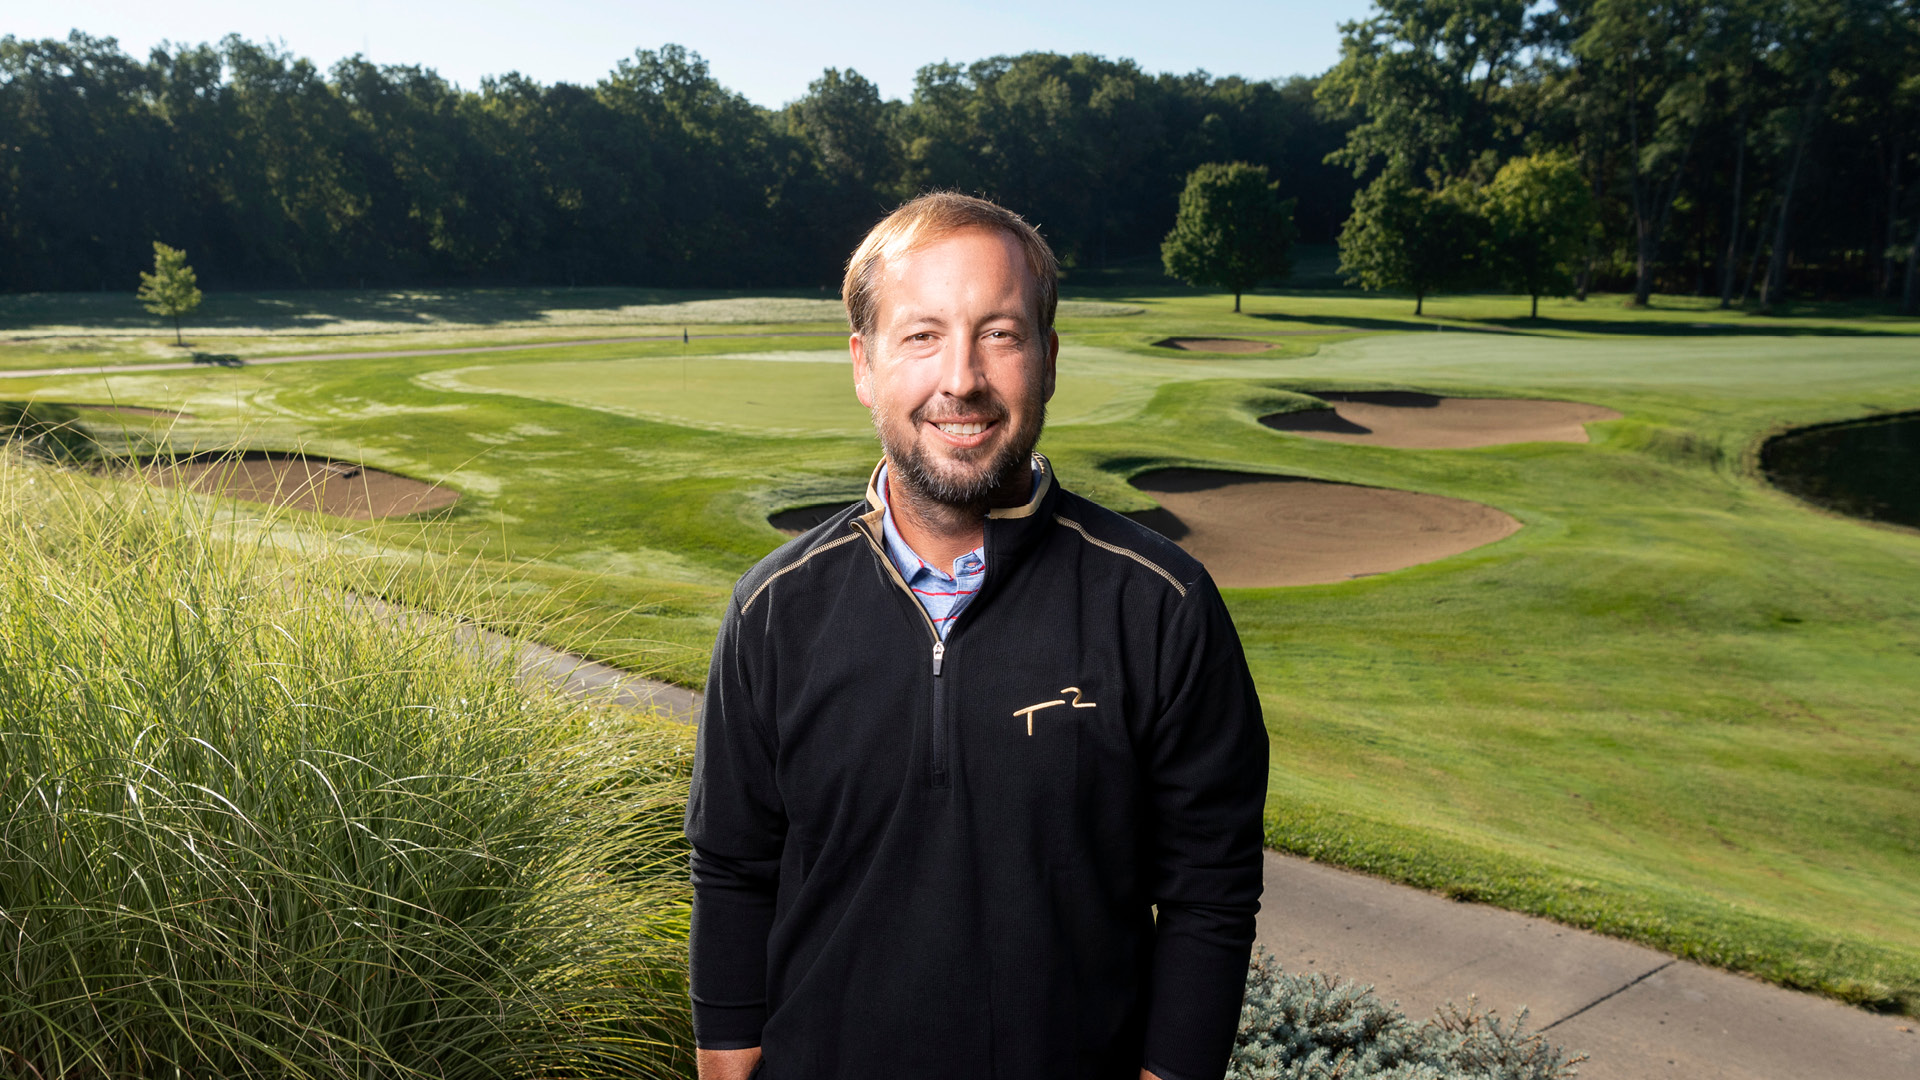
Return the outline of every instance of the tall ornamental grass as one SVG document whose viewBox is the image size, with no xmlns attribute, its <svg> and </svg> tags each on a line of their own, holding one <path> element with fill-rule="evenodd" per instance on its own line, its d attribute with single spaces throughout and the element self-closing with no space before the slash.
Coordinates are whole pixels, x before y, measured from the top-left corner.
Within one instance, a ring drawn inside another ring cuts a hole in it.
<svg viewBox="0 0 1920 1080">
<path fill-rule="evenodd" d="M 592 712 L 513 676 L 513 658 L 473 649 L 446 623 L 346 601 L 379 585 L 371 562 L 352 559 L 339 542 L 224 516 L 193 497 L 76 475 L 0 457 L 0 1078 L 651 1077 L 684 1073 L 688 1030 L 683 977 L 687 903 L 678 823 L 689 757 L 684 734 Z"/>
</svg>

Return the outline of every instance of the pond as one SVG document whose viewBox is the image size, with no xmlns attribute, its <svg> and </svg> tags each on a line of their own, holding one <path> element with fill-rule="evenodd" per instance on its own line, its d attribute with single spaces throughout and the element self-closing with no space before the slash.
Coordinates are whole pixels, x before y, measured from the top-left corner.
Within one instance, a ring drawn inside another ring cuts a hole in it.
<svg viewBox="0 0 1920 1080">
<path fill-rule="evenodd" d="M 1761 469 L 1772 483 L 1793 495 L 1836 512 L 1876 521 L 1920 528 L 1920 413 L 1801 429 L 1769 440 L 1761 449 Z"/>
</svg>

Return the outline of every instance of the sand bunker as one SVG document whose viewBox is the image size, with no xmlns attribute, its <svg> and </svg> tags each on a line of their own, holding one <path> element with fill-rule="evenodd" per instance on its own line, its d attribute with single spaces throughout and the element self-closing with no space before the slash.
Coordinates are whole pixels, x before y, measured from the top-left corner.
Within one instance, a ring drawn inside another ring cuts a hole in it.
<svg viewBox="0 0 1920 1080">
<path fill-rule="evenodd" d="M 1263 416 L 1261 422 L 1274 429 L 1317 439 L 1411 449 L 1457 449 L 1530 442 L 1589 442 L 1584 424 L 1621 418 L 1616 410 L 1576 402 L 1487 398 L 1454 398 L 1402 391 L 1315 393 L 1334 408 Z"/>
<path fill-rule="evenodd" d="M 1176 338 L 1163 339 L 1154 344 L 1159 347 L 1190 351 L 1222 352 L 1227 353 L 1252 353 L 1265 351 L 1275 347 L 1275 343 L 1242 339 L 1212 338 Z"/>
<path fill-rule="evenodd" d="M 797 536 L 817 526 L 844 510 L 859 499 L 849 499 L 835 502 L 812 505 L 780 511 L 769 516 L 767 520 L 775 529 L 789 536 Z"/>
<path fill-rule="evenodd" d="M 460 496 L 452 489 L 350 463 L 300 455 L 253 451 L 236 454 L 205 454 L 179 458 L 150 460 L 143 464 L 142 474 L 149 482 L 168 487 L 182 486 L 198 492 L 365 521 L 434 510 L 452 505 Z"/>
<path fill-rule="evenodd" d="M 1128 515 L 1175 541 L 1205 564 L 1217 584 L 1226 587 L 1260 587 L 1334 583 L 1438 560 L 1502 539 L 1520 529 L 1520 522 L 1501 511 L 1479 503 L 1435 495 L 1292 478 L 1209 470 L 1165 469 L 1136 476 L 1131 482 L 1161 504 L 1160 509 Z"/>
</svg>

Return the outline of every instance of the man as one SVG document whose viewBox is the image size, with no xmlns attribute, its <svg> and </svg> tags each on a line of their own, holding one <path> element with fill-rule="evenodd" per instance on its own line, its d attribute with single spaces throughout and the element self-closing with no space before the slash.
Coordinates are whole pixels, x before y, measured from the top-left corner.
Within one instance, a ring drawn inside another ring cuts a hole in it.
<svg viewBox="0 0 1920 1080">
<path fill-rule="evenodd" d="M 1056 262 L 1039 235 L 1016 215 L 986 201 L 943 192 L 911 201 L 873 229 L 850 260 L 844 285 L 856 395 L 871 410 L 884 454 L 866 499 L 775 552 L 739 581 L 723 621 L 710 670 L 686 825 L 693 852 L 692 991 L 701 1076 L 710 1080 L 921 1080 L 925 1078 L 1218 1080 L 1236 1028 L 1258 903 L 1267 746 L 1256 695 L 1232 623 L 1203 568 L 1162 537 L 1063 490 L 1035 448 L 1056 377 Z"/>
</svg>

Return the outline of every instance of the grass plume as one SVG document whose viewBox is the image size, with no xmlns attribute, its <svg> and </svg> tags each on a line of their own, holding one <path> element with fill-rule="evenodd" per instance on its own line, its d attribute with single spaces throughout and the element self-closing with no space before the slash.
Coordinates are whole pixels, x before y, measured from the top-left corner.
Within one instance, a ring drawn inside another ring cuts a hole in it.
<svg viewBox="0 0 1920 1080">
<path fill-rule="evenodd" d="M 686 899 L 678 820 L 691 751 L 680 731 L 594 712 L 514 677 L 513 659 L 470 648 L 440 619 L 391 617 L 343 600 L 379 571 L 332 540 L 220 514 L 193 498 L 0 458 L 0 526 L 7 538 L 0 570 L 0 1077 L 332 1077 L 667 1076 L 682 1073 L 688 1038 L 683 976 Z"/>
</svg>

